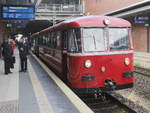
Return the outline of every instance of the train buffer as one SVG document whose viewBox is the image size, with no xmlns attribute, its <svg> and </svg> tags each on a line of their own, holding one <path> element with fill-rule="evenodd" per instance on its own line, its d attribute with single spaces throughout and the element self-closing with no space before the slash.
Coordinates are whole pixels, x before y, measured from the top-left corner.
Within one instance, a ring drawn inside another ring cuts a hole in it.
<svg viewBox="0 0 150 113">
<path fill-rule="evenodd" d="M 26 72 L 19 72 L 19 58 L 18 51 L 16 51 L 16 59 L 15 68 L 11 71 L 13 71 L 13 73 L 6 75 L 2 74 L 4 73 L 3 61 L 4 60 L 0 59 L 0 107 L 0 113 L 93 113 L 93 111 L 76 96 L 60 79 L 39 60 L 30 55 L 28 57 L 28 71 Z"/>
</svg>

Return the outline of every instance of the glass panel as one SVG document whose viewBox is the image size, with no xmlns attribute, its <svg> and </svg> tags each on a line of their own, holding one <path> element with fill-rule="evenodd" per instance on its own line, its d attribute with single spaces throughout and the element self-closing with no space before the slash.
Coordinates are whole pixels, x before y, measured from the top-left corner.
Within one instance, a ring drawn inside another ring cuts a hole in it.
<svg viewBox="0 0 150 113">
<path fill-rule="evenodd" d="M 84 28 L 83 31 L 83 39 L 84 47 L 84 51 L 105 51 L 106 49 L 105 43 L 104 30 L 103 28 Z"/>
<path fill-rule="evenodd" d="M 63 31 L 63 39 L 64 47 L 62 48 L 67 49 L 67 36 L 68 36 L 66 31 Z"/>
<path fill-rule="evenodd" d="M 109 31 L 109 44 L 110 50 L 122 50 L 130 48 L 129 47 L 128 31 L 128 29 L 126 28 L 110 28 Z"/>
<path fill-rule="evenodd" d="M 61 32 L 59 31 L 58 30 L 56 39 L 57 45 L 56 43 L 58 49 L 59 48 L 61 47 Z"/>
<path fill-rule="evenodd" d="M 81 51 L 81 40 L 80 29 L 72 29 L 68 31 L 68 51 L 73 52 L 77 52 Z"/>
</svg>

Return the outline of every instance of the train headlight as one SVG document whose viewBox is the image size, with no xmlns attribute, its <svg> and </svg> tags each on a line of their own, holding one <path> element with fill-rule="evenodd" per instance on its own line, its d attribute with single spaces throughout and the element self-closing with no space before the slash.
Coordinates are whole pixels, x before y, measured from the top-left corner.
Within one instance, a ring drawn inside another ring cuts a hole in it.
<svg viewBox="0 0 150 113">
<path fill-rule="evenodd" d="M 104 19 L 103 22 L 105 25 L 109 25 L 110 24 L 110 20 L 106 19 Z"/>
<path fill-rule="evenodd" d="M 130 59 L 127 57 L 126 56 L 124 63 L 125 61 L 125 65 L 129 65 L 130 63 Z"/>
<path fill-rule="evenodd" d="M 92 65 L 92 64 L 91 60 L 86 60 L 85 62 L 85 66 L 86 68 L 90 68 Z"/>
<path fill-rule="evenodd" d="M 106 70 L 106 69 L 103 65 L 101 68 L 101 72 L 105 72 Z"/>
</svg>

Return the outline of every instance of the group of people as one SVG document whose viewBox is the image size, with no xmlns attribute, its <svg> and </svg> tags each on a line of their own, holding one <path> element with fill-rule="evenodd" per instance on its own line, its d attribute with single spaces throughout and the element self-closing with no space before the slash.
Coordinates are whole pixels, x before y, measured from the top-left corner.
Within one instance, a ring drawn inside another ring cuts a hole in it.
<svg viewBox="0 0 150 113">
<path fill-rule="evenodd" d="M 2 48 L 2 54 L 4 61 L 4 72 L 6 75 L 10 73 L 12 73 L 10 69 L 14 68 L 15 58 L 14 50 L 15 48 L 15 44 L 13 40 L 14 39 L 4 39 L 4 41 L 1 46 Z M 27 70 L 27 57 L 29 49 L 29 45 L 28 40 L 26 37 L 22 37 L 17 44 L 19 52 L 20 59 L 21 69 L 19 72 L 26 72 Z"/>
</svg>

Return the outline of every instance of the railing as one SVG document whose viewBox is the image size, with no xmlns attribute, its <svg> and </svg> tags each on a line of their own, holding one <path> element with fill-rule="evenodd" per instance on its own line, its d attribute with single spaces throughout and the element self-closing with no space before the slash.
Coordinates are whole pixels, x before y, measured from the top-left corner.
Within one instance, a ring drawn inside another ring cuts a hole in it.
<svg viewBox="0 0 150 113">
<path fill-rule="evenodd" d="M 67 4 L 40 4 L 36 10 L 36 12 L 57 12 L 55 13 L 63 12 L 61 13 L 66 12 L 80 12 L 80 14 L 83 10 L 82 9 L 82 5 L 76 4 L 71 4 L 73 5 Z"/>
</svg>

